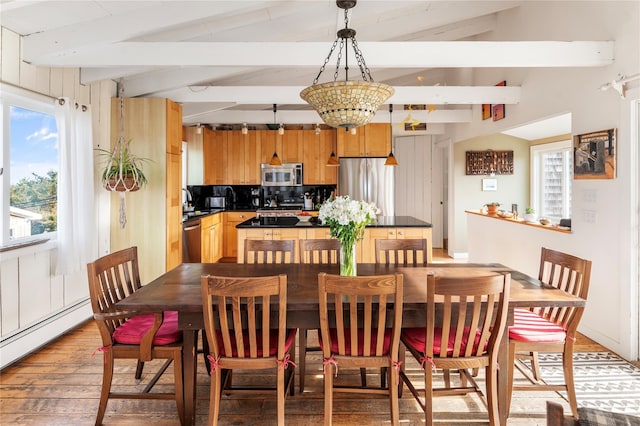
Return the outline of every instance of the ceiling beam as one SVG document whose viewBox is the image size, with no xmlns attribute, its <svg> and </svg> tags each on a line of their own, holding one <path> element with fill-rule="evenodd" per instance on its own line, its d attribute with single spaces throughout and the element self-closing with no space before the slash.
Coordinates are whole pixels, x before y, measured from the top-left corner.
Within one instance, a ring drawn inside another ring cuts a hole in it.
<svg viewBox="0 0 640 426">
<path fill-rule="evenodd" d="M 190 116 L 183 116 L 184 124 L 207 123 L 228 124 L 239 123 L 262 124 L 273 123 L 273 112 L 269 110 L 256 111 L 228 110 L 217 110 Z M 404 111 L 400 110 L 394 111 L 394 125 L 400 126 L 403 119 L 410 113 L 413 119 L 426 123 L 467 123 L 472 121 L 472 108 L 451 110 L 437 109 L 431 112 L 423 110 Z M 285 110 L 277 110 L 277 122 L 291 124 L 297 123 L 304 124 L 323 123 L 316 111 Z M 370 122 L 389 123 L 389 115 L 382 107 Z"/>
<path fill-rule="evenodd" d="M 25 60 L 37 66 L 64 67 L 165 66 L 188 66 L 319 67 L 329 50 L 329 43 L 311 42 L 124 42 L 101 46 L 89 46 L 63 52 L 56 52 L 33 55 L 25 45 L 22 53 Z M 470 67 L 589 67 L 610 65 L 614 59 L 614 43 L 610 41 L 519 41 L 499 42 L 477 41 L 431 42 L 362 42 L 358 44 L 363 53 L 370 68 Z"/>
<path fill-rule="evenodd" d="M 249 104 L 307 104 L 299 95 L 304 88 L 303 86 L 192 86 L 171 91 L 153 93 L 153 97 L 165 97 L 180 103 L 203 102 Z M 388 101 L 395 104 L 432 104 L 436 105 L 453 104 L 516 104 L 520 103 L 521 88 L 517 86 L 403 86 L 395 88 L 395 93 Z"/>
</svg>

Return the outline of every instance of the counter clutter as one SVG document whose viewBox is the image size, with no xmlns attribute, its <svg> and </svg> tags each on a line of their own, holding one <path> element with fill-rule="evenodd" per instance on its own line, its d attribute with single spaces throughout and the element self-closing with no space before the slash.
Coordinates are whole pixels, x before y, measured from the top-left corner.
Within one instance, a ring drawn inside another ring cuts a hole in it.
<svg viewBox="0 0 640 426">
<path fill-rule="evenodd" d="M 510 222 L 519 224 L 541 228 L 560 232 L 571 233 L 571 227 L 561 226 L 558 224 L 553 224 L 549 221 L 545 219 L 540 219 L 547 222 L 544 224 L 539 221 L 535 222 L 525 221 L 524 219 L 515 217 L 511 215 L 489 214 L 484 211 L 484 209 L 479 209 L 477 210 L 466 210 L 465 212 L 467 213 Z"/>
</svg>

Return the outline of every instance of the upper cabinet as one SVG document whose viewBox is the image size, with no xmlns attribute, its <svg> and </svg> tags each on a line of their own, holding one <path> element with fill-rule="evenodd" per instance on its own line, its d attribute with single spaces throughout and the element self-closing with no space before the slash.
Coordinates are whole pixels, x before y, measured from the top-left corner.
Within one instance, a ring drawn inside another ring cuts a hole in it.
<svg viewBox="0 0 640 426">
<path fill-rule="evenodd" d="M 204 176 L 203 183 L 206 185 L 220 185 L 227 184 L 227 149 L 229 132 L 225 131 L 214 131 L 204 127 L 203 132 L 203 146 Z"/>
<path fill-rule="evenodd" d="M 357 128 L 355 136 L 349 132 L 339 129 L 337 131 L 337 135 L 338 157 L 386 157 L 389 153 L 391 149 L 391 144 L 390 125 L 386 123 L 372 123 Z"/>
<path fill-rule="evenodd" d="M 260 142 L 255 131 L 251 131 L 246 134 L 242 134 L 240 130 L 234 131 L 225 131 L 228 135 L 228 145 L 227 149 L 228 163 L 226 163 L 227 171 L 227 184 L 260 184 L 260 165 L 261 155 Z"/>
<path fill-rule="evenodd" d="M 338 168 L 334 166 L 327 166 L 327 161 L 332 151 L 335 151 L 336 130 L 333 129 L 329 130 L 322 130 L 319 135 L 313 130 L 303 130 L 303 143 L 304 147 L 303 156 L 303 177 L 305 185 L 322 184 L 337 184 L 337 176 Z"/>
<path fill-rule="evenodd" d="M 303 130 L 286 130 L 283 136 L 277 134 L 277 138 L 281 138 L 282 153 L 278 152 L 283 163 L 303 163 Z"/>
</svg>

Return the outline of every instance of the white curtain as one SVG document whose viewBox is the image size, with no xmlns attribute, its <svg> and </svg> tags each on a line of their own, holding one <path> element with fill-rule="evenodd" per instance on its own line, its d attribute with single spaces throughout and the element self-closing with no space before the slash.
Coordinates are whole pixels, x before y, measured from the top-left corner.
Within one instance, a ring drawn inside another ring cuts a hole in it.
<svg viewBox="0 0 640 426">
<path fill-rule="evenodd" d="M 97 247 L 95 236 L 95 217 L 93 171 L 93 145 L 90 107 L 79 105 L 66 97 L 56 101 L 55 113 L 58 129 L 59 159 L 58 188 L 57 244 L 58 250 L 56 274 L 70 274 L 85 268 L 87 263 L 93 261 L 97 256 Z"/>
</svg>

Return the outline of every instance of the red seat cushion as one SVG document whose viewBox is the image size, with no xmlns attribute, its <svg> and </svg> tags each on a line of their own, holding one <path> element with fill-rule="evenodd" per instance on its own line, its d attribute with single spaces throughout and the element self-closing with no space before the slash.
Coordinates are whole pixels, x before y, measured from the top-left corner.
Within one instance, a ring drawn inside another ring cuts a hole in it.
<svg viewBox="0 0 640 426">
<path fill-rule="evenodd" d="M 560 326 L 543 318 L 534 312 L 522 309 L 514 309 L 514 325 L 509 327 L 509 338 L 520 341 L 531 342 L 563 342 L 566 337 L 566 330 Z"/>
<path fill-rule="evenodd" d="M 271 330 L 269 340 L 270 344 L 269 351 L 269 356 L 277 356 L 278 334 L 278 330 Z M 296 329 L 288 330 L 285 340 L 285 352 L 287 352 L 295 341 Z M 259 330 L 256 337 L 257 343 L 257 357 L 263 357 L 262 344 L 262 335 Z M 249 335 L 247 331 L 243 331 L 243 340 L 245 352 L 245 357 L 249 357 Z M 225 351 L 221 332 L 217 330 L 217 338 L 221 356 L 227 356 Z M 232 357 L 237 357 L 238 354 L 236 341 L 232 334 L 231 344 L 232 346 Z"/>
<path fill-rule="evenodd" d="M 383 355 L 388 354 L 390 349 L 391 337 L 392 330 L 388 328 L 385 329 L 383 345 Z M 334 327 L 329 329 L 331 340 L 331 353 L 338 353 L 338 348 L 337 331 Z M 358 332 L 358 343 L 359 351 L 358 356 L 363 356 L 364 352 L 364 335 L 363 330 L 359 329 Z M 350 329 L 346 328 L 345 331 L 345 355 L 351 355 Z M 375 354 L 375 350 L 377 343 L 377 331 L 373 329 L 371 339 L 371 350 L 370 354 Z M 321 348 L 323 348 L 323 344 L 321 335 L 319 335 L 319 343 Z"/>
<path fill-rule="evenodd" d="M 113 332 L 113 341 L 122 344 L 140 344 L 143 337 L 153 325 L 154 321 L 154 314 L 147 314 L 130 318 Z M 178 316 L 176 311 L 166 311 L 164 314 L 164 320 L 153 341 L 153 345 L 165 345 L 177 342 L 182 339 L 182 331 L 178 329 Z"/>
<path fill-rule="evenodd" d="M 425 328 L 403 328 L 402 331 L 401 337 L 404 343 L 409 346 L 420 352 L 425 353 L 426 349 L 426 332 Z M 439 326 L 434 329 L 434 342 L 433 353 L 434 357 L 438 357 L 441 351 L 442 339 L 442 330 Z M 470 331 L 469 327 L 465 327 L 461 343 L 460 354 L 464 354 L 468 344 Z M 450 332 L 447 344 L 447 355 L 452 357 L 455 341 L 455 332 Z M 476 330 L 474 341 L 473 353 L 476 354 L 480 338 L 480 332 Z M 483 351 L 487 349 L 484 347 Z"/>
</svg>

